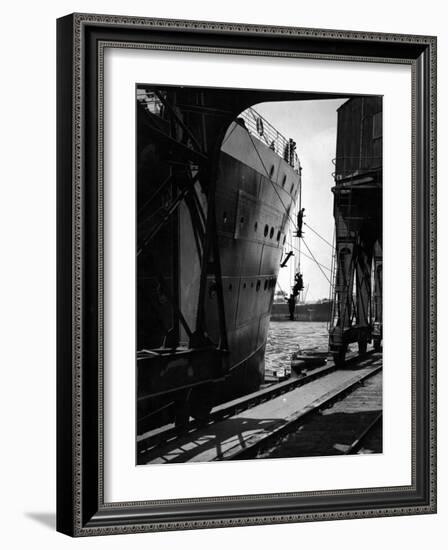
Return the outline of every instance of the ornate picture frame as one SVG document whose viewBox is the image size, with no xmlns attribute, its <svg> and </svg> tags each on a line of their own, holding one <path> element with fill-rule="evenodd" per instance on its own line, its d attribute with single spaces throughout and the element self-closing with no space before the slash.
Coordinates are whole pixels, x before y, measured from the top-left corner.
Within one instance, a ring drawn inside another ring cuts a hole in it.
<svg viewBox="0 0 448 550">
<path fill-rule="evenodd" d="M 57 158 L 58 303 L 57 398 L 57 530 L 71 536 L 83 536 L 278 523 L 436 513 L 436 37 L 236 24 L 85 14 L 72 14 L 57 21 Z M 103 156 L 104 150 L 104 50 L 109 47 L 132 49 L 151 49 L 172 52 L 199 52 L 283 58 L 408 65 L 412 72 L 412 167 L 412 301 L 412 451 L 412 481 L 410 485 L 296 492 L 167 499 L 153 499 L 149 490 L 145 501 L 106 502 L 104 496 L 104 451 L 103 440 L 104 370 L 103 353 L 104 293 L 103 286 L 104 218 Z"/>
</svg>

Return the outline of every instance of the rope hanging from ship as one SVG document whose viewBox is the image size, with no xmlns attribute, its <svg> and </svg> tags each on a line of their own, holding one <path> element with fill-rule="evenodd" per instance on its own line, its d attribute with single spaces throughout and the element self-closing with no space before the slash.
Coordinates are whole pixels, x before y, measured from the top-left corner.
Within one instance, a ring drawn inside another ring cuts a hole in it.
<svg viewBox="0 0 448 550">
<path fill-rule="evenodd" d="M 304 224 L 323 241 L 330 246 L 331 249 L 332 247 L 332 250 L 335 250 L 335 247 L 321 235 L 314 229 L 308 224 L 305 222 L 303 222 Z"/>
<path fill-rule="evenodd" d="M 292 292 L 287 300 L 290 311 L 290 315 L 293 320 L 294 316 L 294 310 L 297 298 L 304 289 L 303 275 L 301 271 L 301 259 L 302 255 L 313 261 L 329 284 L 331 293 L 333 285 L 330 279 L 322 269 L 326 269 L 331 273 L 331 269 L 325 266 L 318 261 L 305 241 L 303 234 L 303 224 L 309 228 L 320 238 L 333 249 L 335 248 L 323 237 L 315 230 L 310 227 L 303 219 L 305 210 L 301 205 L 301 184 L 300 182 L 299 211 L 297 215 L 297 224 L 292 218 L 285 204 L 275 186 L 272 180 L 269 172 L 257 148 L 250 131 L 248 131 L 249 138 L 265 172 L 268 180 L 275 192 L 286 214 L 295 230 L 295 235 L 299 240 L 299 246 L 295 247 L 290 241 L 289 246 L 298 252 L 298 269 L 294 276 L 294 285 L 292 285 Z M 285 155 L 289 160 L 295 151 L 295 142 L 288 140 L 289 149 Z M 311 256 L 309 256 L 301 250 L 301 242 L 302 240 Z M 291 251 L 287 256 L 286 260 L 282 262 L 281 267 L 285 267 L 289 259 L 293 254 Z"/>
</svg>

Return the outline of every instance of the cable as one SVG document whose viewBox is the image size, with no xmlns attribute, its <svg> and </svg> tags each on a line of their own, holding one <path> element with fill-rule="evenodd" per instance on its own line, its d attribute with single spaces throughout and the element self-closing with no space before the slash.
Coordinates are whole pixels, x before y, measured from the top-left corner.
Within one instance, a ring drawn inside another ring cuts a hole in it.
<svg viewBox="0 0 448 550">
<path fill-rule="evenodd" d="M 328 241 L 323 237 L 308 224 L 305 222 L 303 222 L 304 224 L 305 225 L 322 240 L 327 244 L 333 249 L 334 249 L 334 246 Z"/>
<path fill-rule="evenodd" d="M 302 251 L 301 251 L 296 247 L 294 245 L 290 244 L 291 248 L 292 248 L 310 260 L 315 262 L 316 263 L 324 269 L 325 269 L 331 273 L 331 269 L 317 261 L 316 259 L 308 255 Z"/>
<path fill-rule="evenodd" d="M 284 296 L 287 296 L 286 292 L 283 290 L 279 282 L 278 283 L 278 278 L 277 280 L 277 284 L 280 290 Z"/>
<path fill-rule="evenodd" d="M 285 205 L 273 183 L 271 179 L 261 156 L 257 148 L 249 131 L 248 133 L 249 137 L 257 154 L 264 169 L 268 177 L 268 180 L 271 184 L 279 199 L 282 204 L 285 211 L 287 215 L 294 227 L 298 230 L 297 226 L 294 221 L 291 217 Z M 307 249 L 311 255 L 313 259 L 318 266 L 321 272 L 332 288 L 332 284 L 330 280 L 322 269 L 321 265 L 316 259 L 309 248 L 302 236 L 302 239 Z"/>
<path fill-rule="evenodd" d="M 323 275 L 329 283 L 331 288 L 333 286 L 332 283 L 325 273 L 322 269 L 320 264 L 315 258 L 304 239 L 302 238 L 304 244 L 311 255 L 318 266 Z"/>
<path fill-rule="evenodd" d="M 248 133 L 249 137 L 256 152 L 265 171 L 267 176 L 268 181 L 270 182 L 282 205 L 288 217 L 295 228 L 297 230 L 298 230 L 297 226 L 294 221 L 291 217 L 288 210 L 285 205 L 276 188 L 274 184 L 270 178 L 269 173 L 257 148 L 253 140 L 252 136 L 249 131 Z"/>
<path fill-rule="evenodd" d="M 262 158 L 258 151 L 250 133 L 248 132 L 250 138 L 254 148 L 259 158 L 268 177 L 268 180 L 271 184 L 279 199 L 282 204 L 285 211 L 292 224 L 298 232 L 298 228 L 294 221 L 291 217 L 286 207 L 272 181 L 269 176 L 268 172 Z M 331 282 L 321 268 L 322 266 L 326 269 L 331 272 L 331 270 L 317 261 L 306 243 L 302 237 L 304 243 L 311 255 L 313 259 L 318 266 L 322 273 L 329 283 L 331 288 L 333 286 Z M 306 225 L 314 232 L 328 244 L 328 242 L 316 232 L 307 224 Z M 296 249 L 300 253 L 298 254 L 303 254 L 307 257 L 303 252 L 296 248 L 291 243 L 291 247 Z"/>
</svg>

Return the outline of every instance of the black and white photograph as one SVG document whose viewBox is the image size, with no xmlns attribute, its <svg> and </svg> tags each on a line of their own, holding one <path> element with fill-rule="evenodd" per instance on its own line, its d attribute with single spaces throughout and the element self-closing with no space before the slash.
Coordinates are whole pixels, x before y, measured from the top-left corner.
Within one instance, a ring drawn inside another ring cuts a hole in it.
<svg viewBox="0 0 448 550">
<path fill-rule="evenodd" d="M 388 550 L 396 541 L 407 550 L 439 550 L 446 535 L 448 516 L 447 456 L 448 372 L 443 363 L 443 335 L 448 328 L 448 265 L 442 239 L 448 232 L 444 153 L 448 148 L 448 37 L 444 4 L 435 0 L 417 6 L 378 0 L 368 8 L 354 0 L 307 2 L 169 0 L 165 2 L 103 0 L 40 2 L 6 3 L 2 33 L 2 237 L 2 463 L 2 546 L 7 550 L 72 550 L 77 546 L 91 550 L 280 550 L 280 546 L 311 550 Z"/>
<path fill-rule="evenodd" d="M 383 98 L 378 95 L 347 95 L 334 93 L 169 86 L 140 83 L 136 85 L 136 249 L 136 461 L 138 465 L 383 453 L 382 351 L 383 347 L 382 285 L 383 211 L 382 177 L 383 171 Z"/>
</svg>

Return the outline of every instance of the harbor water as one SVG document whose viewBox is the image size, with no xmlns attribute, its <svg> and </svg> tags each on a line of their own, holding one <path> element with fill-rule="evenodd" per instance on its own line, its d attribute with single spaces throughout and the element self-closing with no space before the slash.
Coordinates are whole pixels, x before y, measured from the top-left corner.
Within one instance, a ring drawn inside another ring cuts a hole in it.
<svg viewBox="0 0 448 550">
<path fill-rule="evenodd" d="M 289 369 L 291 362 L 291 356 L 293 352 L 297 351 L 299 346 L 303 349 L 308 348 L 316 348 L 321 351 L 328 350 L 328 331 L 326 322 L 279 321 L 270 321 L 266 347 L 265 360 L 265 365 L 266 373 L 273 373 L 279 369 Z"/>
</svg>

